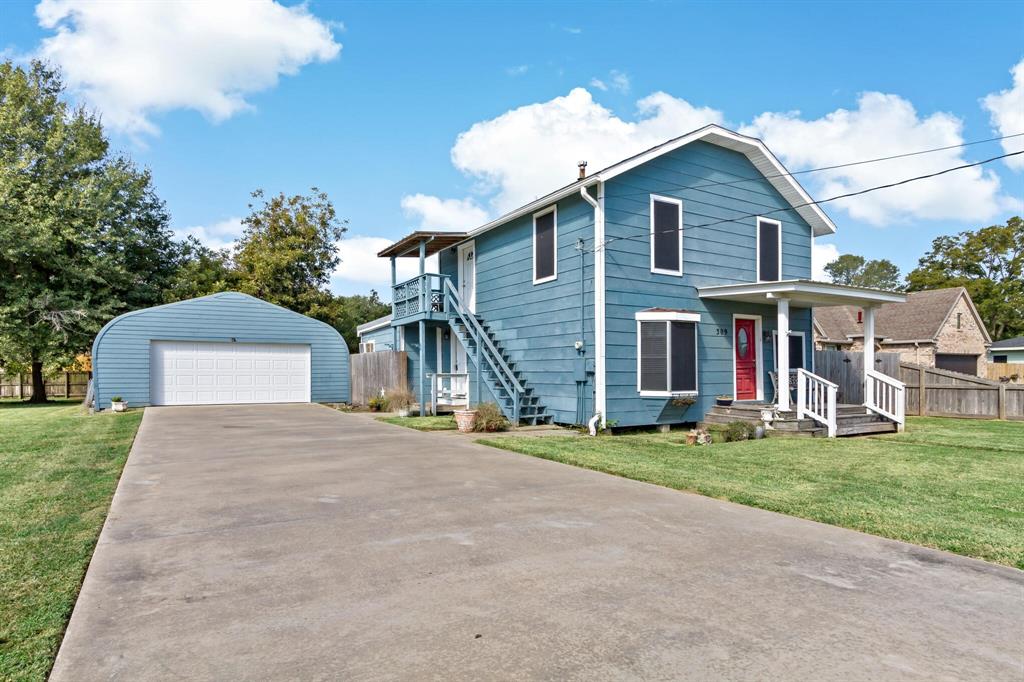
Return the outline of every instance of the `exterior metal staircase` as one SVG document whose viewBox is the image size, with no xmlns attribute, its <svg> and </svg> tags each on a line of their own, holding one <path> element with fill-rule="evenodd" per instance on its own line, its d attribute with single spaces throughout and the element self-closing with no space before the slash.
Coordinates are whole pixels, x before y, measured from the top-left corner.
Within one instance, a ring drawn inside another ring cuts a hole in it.
<svg viewBox="0 0 1024 682">
<path fill-rule="evenodd" d="M 449 324 L 477 369 L 478 395 L 482 395 L 483 384 L 489 388 L 502 412 L 514 424 L 528 424 L 533 425 L 550 423 L 553 417 L 545 411 L 532 387 L 527 386 L 522 372 L 502 346 L 495 333 L 482 317 L 469 312 L 450 279 L 445 278 L 444 289 L 444 310 L 448 313 Z"/>
</svg>

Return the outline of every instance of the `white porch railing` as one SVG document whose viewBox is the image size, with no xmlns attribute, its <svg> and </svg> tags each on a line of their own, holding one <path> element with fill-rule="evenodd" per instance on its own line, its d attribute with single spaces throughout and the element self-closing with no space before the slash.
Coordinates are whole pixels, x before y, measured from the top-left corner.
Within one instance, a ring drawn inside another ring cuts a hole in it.
<svg viewBox="0 0 1024 682">
<path fill-rule="evenodd" d="M 432 412 L 436 416 L 438 405 L 445 405 L 453 406 L 464 405 L 468 410 L 469 402 L 469 396 L 468 387 L 469 377 L 468 373 L 438 373 L 431 375 Z"/>
<path fill-rule="evenodd" d="M 797 419 L 808 417 L 826 426 L 828 437 L 832 438 L 836 437 L 837 429 L 837 397 L 838 385 L 803 369 L 797 369 Z"/>
<path fill-rule="evenodd" d="M 905 384 L 891 377 L 870 369 L 865 371 L 865 407 L 869 410 L 881 415 L 895 422 L 900 433 L 904 430 L 905 420 Z"/>
</svg>

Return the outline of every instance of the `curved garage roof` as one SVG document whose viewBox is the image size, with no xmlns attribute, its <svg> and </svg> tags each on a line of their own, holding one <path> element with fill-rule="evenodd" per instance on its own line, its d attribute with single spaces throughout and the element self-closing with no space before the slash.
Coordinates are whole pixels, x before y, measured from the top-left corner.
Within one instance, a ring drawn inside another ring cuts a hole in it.
<svg viewBox="0 0 1024 682">
<path fill-rule="evenodd" d="M 162 404 L 249 402 L 245 389 L 234 384 L 277 383 L 283 376 L 246 377 L 247 367 L 254 366 L 253 358 L 266 358 L 285 372 L 290 361 L 293 373 L 305 375 L 305 384 L 300 386 L 298 376 L 288 401 L 347 402 L 350 395 L 349 352 L 343 337 L 330 325 L 240 292 L 225 292 L 125 313 L 102 327 L 93 344 L 94 402 L 99 409 L 109 407 L 111 397 L 119 395 L 131 406 Z M 212 387 L 191 398 L 186 384 L 176 399 L 165 398 L 163 384 L 175 382 L 170 375 L 172 364 L 181 366 L 177 380 L 184 384 L 198 382 Z M 207 373 L 201 377 L 189 377 L 189 365 L 196 366 L 195 358 L 214 358 L 214 369 L 225 368 L 224 374 Z M 276 402 L 285 392 L 254 391 L 251 402 Z M 305 368 L 299 365 L 307 357 Z"/>
</svg>

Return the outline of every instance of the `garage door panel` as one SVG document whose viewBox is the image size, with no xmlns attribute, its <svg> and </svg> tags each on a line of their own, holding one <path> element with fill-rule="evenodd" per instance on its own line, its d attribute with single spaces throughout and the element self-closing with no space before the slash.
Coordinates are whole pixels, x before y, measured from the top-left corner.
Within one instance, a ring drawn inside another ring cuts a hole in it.
<svg viewBox="0 0 1024 682">
<path fill-rule="evenodd" d="M 152 371 L 151 402 L 156 405 L 252 403 L 257 402 L 308 402 L 310 398 L 310 349 L 307 345 L 248 344 L 156 341 L 151 344 L 151 365 Z"/>
</svg>

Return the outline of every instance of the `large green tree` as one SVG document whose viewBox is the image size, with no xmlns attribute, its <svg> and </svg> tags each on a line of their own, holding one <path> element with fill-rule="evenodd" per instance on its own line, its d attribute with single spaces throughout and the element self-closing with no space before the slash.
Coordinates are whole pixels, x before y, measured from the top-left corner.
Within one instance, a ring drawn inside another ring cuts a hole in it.
<svg viewBox="0 0 1024 682">
<path fill-rule="evenodd" d="M 916 291 L 961 286 L 967 289 L 993 338 L 997 340 L 1024 334 L 1024 221 L 1018 216 L 1009 218 L 1005 225 L 996 225 L 934 239 L 930 251 L 919 260 L 918 267 L 908 275 L 909 290 Z"/>
<path fill-rule="evenodd" d="M 845 285 L 892 291 L 901 290 L 903 287 L 898 267 L 887 259 L 873 260 L 867 260 L 861 256 L 853 254 L 844 254 L 825 266 L 825 271 L 832 282 Z"/>
<path fill-rule="evenodd" d="M 110 157 L 98 116 L 82 108 L 70 107 L 63 99 L 63 86 L 58 73 L 38 61 L 26 67 L 0 62 L 0 356 L 9 368 L 31 367 L 34 401 L 45 401 L 43 366 L 49 363 L 62 365 L 87 348 L 102 323 L 125 310 L 159 301 L 164 287 L 174 271 L 177 250 L 169 232 L 167 214 L 153 190 L 150 175 L 123 158 Z"/>
<path fill-rule="evenodd" d="M 377 292 L 371 289 L 370 295 L 333 296 L 314 307 L 309 313 L 313 317 L 329 324 L 338 330 L 346 340 L 351 352 L 358 352 L 358 337 L 356 331 L 358 325 L 383 317 L 391 312 L 391 306 L 381 301 Z"/>
<path fill-rule="evenodd" d="M 254 202 L 249 205 L 250 213 L 243 221 L 244 231 L 234 251 L 234 262 L 238 288 L 246 293 L 304 314 L 329 301 L 332 296 L 327 289 L 332 273 L 340 261 L 337 251 L 337 243 L 347 230 L 346 222 L 338 219 L 333 205 L 326 194 L 314 187 L 309 195 L 284 196 L 283 192 L 267 199 L 261 189 L 252 193 Z"/>
</svg>

